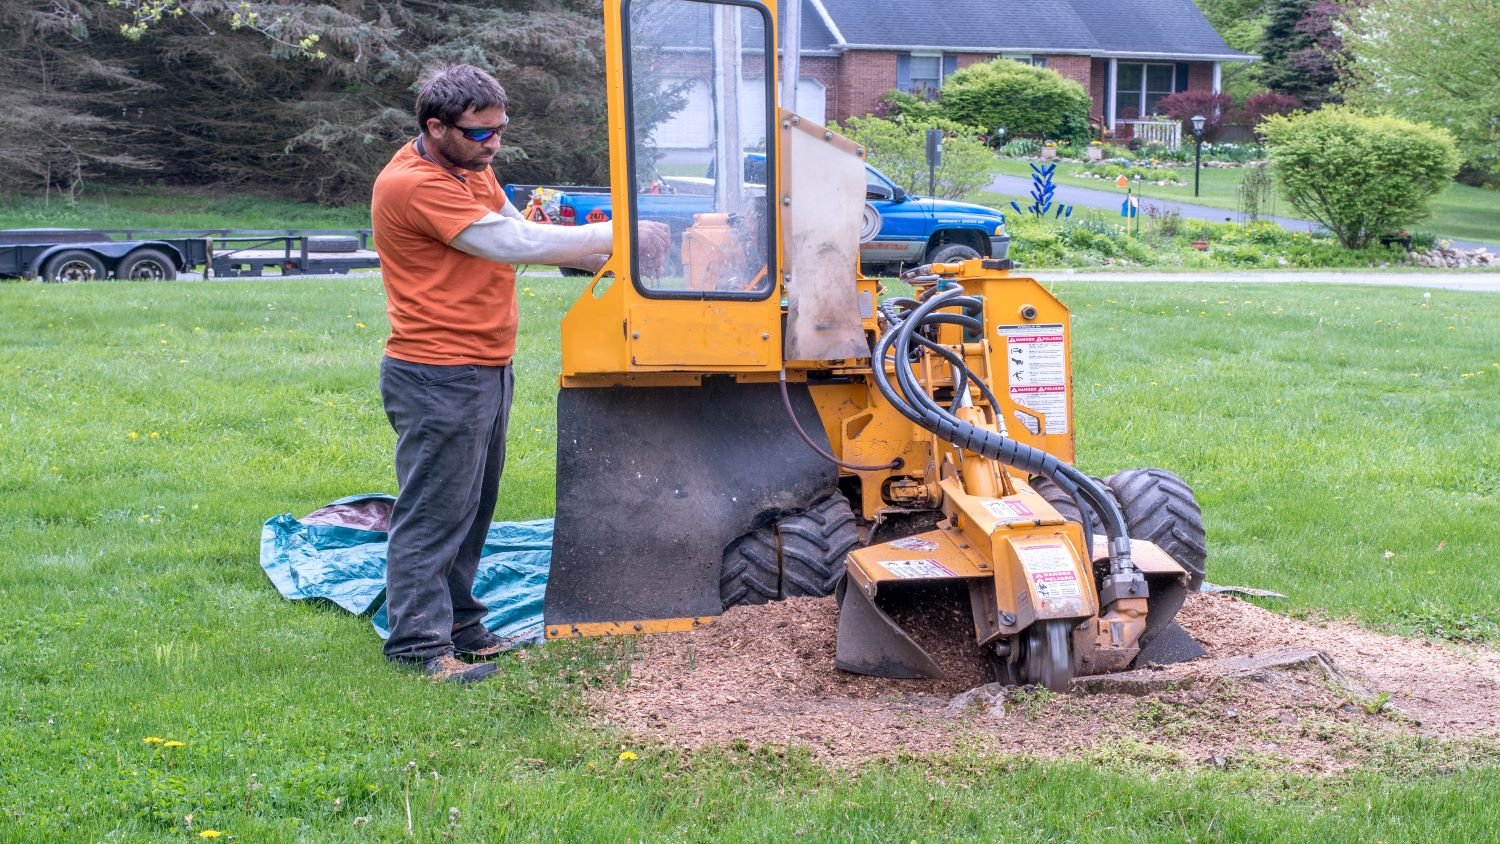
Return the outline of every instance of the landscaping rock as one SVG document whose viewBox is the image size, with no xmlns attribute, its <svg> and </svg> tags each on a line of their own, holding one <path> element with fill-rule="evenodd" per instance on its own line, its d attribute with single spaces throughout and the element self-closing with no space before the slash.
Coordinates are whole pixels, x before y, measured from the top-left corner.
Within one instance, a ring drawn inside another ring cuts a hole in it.
<svg viewBox="0 0 1500 844">
<path fill-rule="evenodd" d="M 1428 268 L 1500 267 L 1500 255 L 1491 253 L 1484 247 L 1472 251 L 1453 248 L 1449 246 L 1435 246 L 1426 252 L 1412 251 L 1408 253 L 1408 261 L 1417 266 Z"/>
</svg>

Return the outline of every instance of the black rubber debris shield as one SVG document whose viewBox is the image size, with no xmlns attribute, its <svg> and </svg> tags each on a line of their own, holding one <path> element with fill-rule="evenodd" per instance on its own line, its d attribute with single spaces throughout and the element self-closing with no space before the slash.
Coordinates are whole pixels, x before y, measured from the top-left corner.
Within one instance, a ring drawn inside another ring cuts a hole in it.
<svg viewBox="0 0 1500 844">
<path fill-rule="evenodd" d="M 558 400 L 557 503 L 552 560 L 544 607 L 546 626 L 720 615 L 722 610 L 719 575 L 724 550 L 733 540 L 784 513 L 802 510 L 836 490 L 837 470 L 812 452 L 792 428 L 775 384 L 738 384 L 731 378 L 705 378 L 702 387 L 562 388 Z M 826 435 L 806 385 L 789 385 L 793 406 L 804 429 L 826 449 Z"/>
</svg>

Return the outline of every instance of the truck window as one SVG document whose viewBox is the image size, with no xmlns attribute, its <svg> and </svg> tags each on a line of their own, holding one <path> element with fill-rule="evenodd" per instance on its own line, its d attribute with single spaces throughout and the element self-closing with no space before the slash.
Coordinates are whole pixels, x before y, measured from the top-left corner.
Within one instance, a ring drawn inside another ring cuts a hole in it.
<svg viewBox="0 0 1500 844">
<path fill-rule="evenodd" d="M 774 142 L 774 95 L 766 62 L 775 60 L 767 10 L 752 0 L 720 3 L 697 0 L 635 0 L 625 7 L 630 182 L 638 188 L 630 198 L 634 219 L 663 222 L 672 230 L 673 246 L 665 267 L 633 267 L 635 283 L 645 296 L 715 298 L 765 298 L 774 289 L 776 213 L 767 185 L 774 185 L 774 163 L 763 152 Z M 670 193 L 651 189 L 651 185 L 670 184 L 672 174 L 744 174 L 741 179 L 710 176 L 701 191 Z"/>
</svg>

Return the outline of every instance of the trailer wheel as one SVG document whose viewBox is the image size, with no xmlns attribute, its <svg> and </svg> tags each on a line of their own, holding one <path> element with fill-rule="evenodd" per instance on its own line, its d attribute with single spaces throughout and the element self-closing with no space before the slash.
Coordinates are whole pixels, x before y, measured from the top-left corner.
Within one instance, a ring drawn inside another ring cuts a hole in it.
<svg viewBox="0 0 1500 844">
<path fill-rule="evenodd" d="M 724 555 L 720 575 L 721 600 L 724 609 L 743 604 L 762 604 L 780 597 L 780 569 L 779 554 L 774 526 L 767 525 L 741 537 L 729 546 Z"/>
<path fill-rule="evenodd" d="M 846 554 L 859 542 L 855 518 L 848 500 L 843 495 L 833 495 L 803 513 L 784 517 L 776 525 L 781 547 L 781 577 L 782 597 L 808 596 L 821 597 L 832 593 L 845 572 Z"/>
<path fill-rule="evenodd" d="M 93 253 L 81 250 L 64 250 L 51 257 L 45 264 L 42 275 L 44 282 L 69 283 L 104 279 L 107 272 L 101 260 Z"/>
<path fill-rule="evenodd" d="M 160 281 L 175 280 L 177 273 L 175 262 L 166 254 L 156 249 L 144 248 L 132 252 L 117 265 L 116 278 L 120 280 L 143 281 Z"/>
<path fill-rule="evenodd" d="M 1205 578 L 1207 552 L 1205 531 L 1200 508 L 1191 489 L 1183 479 L 1168 470 L 1149 468 L 1137 468 L 1119 471 L 1108 478 L 1107 483 L 1118 497 L 1131 537 L 1151 541 L 1189 571 L 1189 591 L 1197 591 Z"/>
<path fill-rule="evenodd" d="M 308 252 L 327 253 L 351 253 L 357 251 L 359 247 L 359 239 L 352 236 L 307 236 L 306 243 Z"/>
</svg>

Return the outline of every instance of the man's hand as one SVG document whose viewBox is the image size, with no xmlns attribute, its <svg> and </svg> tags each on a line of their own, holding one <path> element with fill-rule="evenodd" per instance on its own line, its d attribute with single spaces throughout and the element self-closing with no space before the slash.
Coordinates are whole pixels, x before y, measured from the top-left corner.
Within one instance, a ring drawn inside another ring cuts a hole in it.
<svg viewBox="0 0 1500 844">
<path fill-rule="evenodd" d="M 656 221 L 642 220 L 637 223 L 638 266 L 642 275 L 650 277 L 659 277 L 664 273 L 668 254 L 672 246 L 671 230 L 666 224 Z"/>
</svg>

